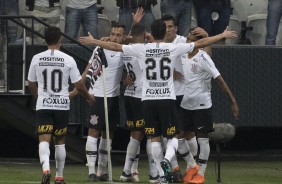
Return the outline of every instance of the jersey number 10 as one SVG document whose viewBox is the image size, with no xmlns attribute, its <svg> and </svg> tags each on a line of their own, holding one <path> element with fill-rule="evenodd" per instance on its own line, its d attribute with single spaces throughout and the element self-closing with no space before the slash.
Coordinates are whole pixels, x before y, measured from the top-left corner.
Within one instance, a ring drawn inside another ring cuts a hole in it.
<svg viewBox="0 0 282 184">
<path fill-rule="evenodd" d="M 46 80 L 51 80 L 51 90 L 56 93 L 59 93 L 62 89 L 62 75 L 63 75 L 61 70 L 57 69 L 54 69 L 51 73 L 51 77 L 47 75 L 47 69 L 43 70 L 42 73 L 44 82 L 43 89 L 45 91 L 47 91 L 48 87 L 48 86 L 46 85 L 50 83 Z"/>
</svg>

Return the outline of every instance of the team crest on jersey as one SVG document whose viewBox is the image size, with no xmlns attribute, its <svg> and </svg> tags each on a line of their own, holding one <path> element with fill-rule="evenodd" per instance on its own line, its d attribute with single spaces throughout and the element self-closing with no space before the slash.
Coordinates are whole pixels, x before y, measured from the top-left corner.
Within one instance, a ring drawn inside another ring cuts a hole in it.
<svg viewBox="0 0 282 184">
<path fill-rule="evenodd" d="M 98 119 L 99 117 L 95 115 L 91 115 L 90 123 L 93 125 L 97 125 L 98 121 Z"/>
<path fill-rule="evenodd" d="M 197 65 L 196 64 L 192 64 L 191 71 L 191 72 L 196 73 L 197 71 Z"/>
</svg>

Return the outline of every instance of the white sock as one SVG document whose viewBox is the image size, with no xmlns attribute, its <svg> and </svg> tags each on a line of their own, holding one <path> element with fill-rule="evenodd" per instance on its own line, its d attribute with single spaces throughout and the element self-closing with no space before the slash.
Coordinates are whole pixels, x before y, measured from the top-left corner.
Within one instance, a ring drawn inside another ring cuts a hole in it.
<svg viewBox="0 0 282 184">
<path fill-rule="evenodd" d="M 204 176 L 206 169 L 209 156 L 210 152 L 209 139 L 207 138 L 198 138 L 199 148 L 200 146 L 200 152 L 198 161 L 199 169 L 198 173 L 199 175 L 203 175 Z"/>
<path fill-rule="evenodd" d="M 138 166 L 140 154 L 140 143 L 139 141 L 139 145 L 137 149 L 137 153 L 132 164 L 131 171 L 131 173 L 138 173 Z"/>
<path fill-rule="evenodd" d="M 41 142 L 39 144 L 39 152 L 40 164 L 41 162 L 43 172 L 47 170 L 50 170 L 50 165 L 49 161 L 50 153 L 49 143 L 45 141 Z"/>
<path fill-rule="evenodd" d="M 99 147 L 99 151 L 98 166 L 97 176 L 100 176 L 104 174 L 108 173 L 107 166 L 108 161 L 107 148 L 107 139 L 103 139 L 101 136 Z M 112 139 L 108 140 L 110 141 L 110 146 L 112 142 Z"/>
<path fill-rule="evenodd" d="M 56 177 L 63 177 L 63 173 L 65 162 L 66 157 L 66 153 L 65 144 L 61 144 L 63 145 L 55 145 L 55 153 L 56 169 Z"/>
<path fill-rule="evenodd" d="M 176 152 L 178 148 L 178 139 L 176 138 L 171 138 L 173 139 L 169 139 L 167 143 L 167 148 L 165 154 L 165 158 L 170 161 L 172 160 L 173 156 L 175 156 Z"/>
<path fill-rule="evenodd" d="M 87 136 L 86 147 L 85 146 L 86 152 L 87 163 L 86 166 L 88 166 L 89 175 L 92 174 L 96 174 L 95 170 L 95 166 L 97 157 L 97 143 L 98 139 L 90 136 Z"/>
<path fill-rule="evenodd" d="M 163 153 L 162 146 L 160 142 L 152 142 L 152 153 L 154 160 L 156 164 L 156 166 L 160 176 L 164 176 L 164 172 L 162 168 L 161 167 L 160 162 L 163 160 L 164 156 L 163 158 Z"/>
<path fill-rule="evenodd" d="M 176 152 L 172 158 L 171 158 L 170 162 L 172 169 L 173 170 L 178 167 L 179 167 L 177 159 L 177 157 Z"/>
<path fill-rule="evenodd" d="M 183 137 L 182 139 L 178 139 L 179 143 L 178 151 L 186 162 L 187 164 L 187 168 L 185 169 L 189 169 L 190 167 L 194 168 L 196 165 L 196 163 L 189 149 L 189 147 L 187 143 Z"/>
<path fill-rule="evenodd" d="M 198 151 L 198 144 L 196 138 L 196 137 L 191 138 L 193 139 L 187 140 L 186 141 L 190 149 L 190 151 L 194 158 L 195 156 L 196 158 Z"/>
<path fill-rule="evenodd" d="M 128 144 L 127 149 L 126 155 L 124 168 L 123 170 L 127 175 L 131 174 L 131 169 L 135 158 L 137 154 L 138 148 L 140 146 L 140 142 L 138 140 L 134 139 L 131 137 L 130 136 L 130 140 Z"/>
<path fill-rule="evenodd" d="M 154 161 L 152 153 L 152 144 L 151 139 L 147 139 L 146 148 L 148 158 L 149 166 L 149 175 L 153 176 L 151 177 L 156 177 L 158 174 L 158 172 L 155 161 Z"/>
</svg>

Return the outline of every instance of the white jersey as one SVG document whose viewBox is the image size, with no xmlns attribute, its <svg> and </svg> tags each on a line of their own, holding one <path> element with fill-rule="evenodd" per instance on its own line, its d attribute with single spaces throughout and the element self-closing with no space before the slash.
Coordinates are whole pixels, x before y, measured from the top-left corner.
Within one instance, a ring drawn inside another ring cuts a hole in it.
<svg viewBox="0 0 282 184">
<path fill-rule="evenodd" d="M 112 97 L 119 96 L 120 94 L 120 84 L 122 76 L 123 69 L 122 54 L 121 52 L 116 52 L 104 49 L 104 51 L 106 58 L 108 66 L 105 68 L 105 72 L 106 92 L 106 96 L 108 97 Z M 89 88 L 89 93 L 92 94 L 97 97 L 104 97 L 103 86 L 103 82 L 102 73 L 97 79 L 94 84 L 93 88 Z M 89 61 L 89 64 L 92 64 L 93 60 L 92 61 L 93 56 L 93 55 L 92 55 Z M 94 54 L 95 50 L 94 49 L 93 54 Z"/>
<path fill-rule="evenodd" d="M 123 61 L 126 67 L 127 72 L 134 80 L 134 84 L 130 86 L 127 86 L 124 93 L 124 96 L 129 96 L 137 98 L 141 98 L 142 96 L 142 70 L 138 61 L 137 57 L 129 56 L 124 56 L 123 59 Z"/>
<path fill-rule="evenodd" d="M 143 74 L 142 100 L 148 100 L 171 99 L 176 99 L 175 94 L 173 82 L 173 73 L 174 67 L 177 57 L 188 52 L 192 52 L 194 47 L 194 43 L 185 44 L 161 43 L 150 43 L 146 44 L 123 45 L 122 48 L 125 55 L 136 56 L 140 64 Z"/>
<path fill-rule="evenodd" d="M 65 6 L 75 9 L 85 9 L 91 6 L 96 3 L 97 3 L 97 0 L 82 0 L 84 1 L 78 0 L 67 0 L 66 4 Z"/>
<path fill-rule="evenodd" d="M 217 78 L 220 74 L 210 57 L 205 51 L 201 50 L 193 57 L 189 59 L 187 54 L 181 56 L 183 67 L 185 79 L 185 84 L 184 95 L 183 99 L 181 103 L 181 107 L 188 110 L 205 109 L 212 107 L 211 90 L 211 78 Z"/>
<path fill-rule="evenodd" d="M 29 71 L 28 76 L 28 80 L 32 82 L 38 82 L 38 97 L 37 101 L 36 110 L 42 109 L 63 110 L 69 110 L 70 106 L 69 93 L 68 89 L 69 85 L 68 81 L 70 77 L 72 84 L 77 82 L 82 78 L 76 64 L 75 60 L 70 56 L 58 50 L 48 50 L 38 54 L 34 56 L 31 62 Z"/>
<path fill-rule="evenodd" d="M 185 94 L 184 93 L 184 78 L 176 80 L 174 80 L 175 93 L 177 97 L 178 96 Z M 181 57 L 179 57 L 178 56 L 177 61 L 175 64 L 175 69 L 176 71 L 181 73 L 183 76 L 183 70 L 181 62 L 180 63 Z M 178 35 L 176 35 L 176 37 L 172 43 L 175 44 L 182 43 L 186 43 L 186 37 Z"/>
</svg>

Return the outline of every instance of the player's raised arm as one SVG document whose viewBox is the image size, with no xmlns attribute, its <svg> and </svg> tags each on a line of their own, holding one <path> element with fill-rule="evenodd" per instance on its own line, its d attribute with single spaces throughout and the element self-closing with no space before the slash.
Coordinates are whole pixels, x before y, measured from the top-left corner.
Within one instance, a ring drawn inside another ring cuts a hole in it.
<svg viewBox="0 0 282 184">
<path fill-rule="evenodd" d="M 108 50 L 116 51 L 118 52 L 122 52 L 122 45 L 117 43 L 111 42 L 107 42 L 95 39 L 90 33 L 91 32 L 88 32 L 88 36 L 82 37 L 79 38 L 79 42 L 82 44 L 87 45 L 94 45 L 99 46 Z"/>
<path fill-rule="evenodd" d="M 228 26 L 225 31 L 223 33 L 210 37 L 206 38 L 196 41 L 194 46 L 195 50 L 197 48 L 203 48 L 207 46 L 217 42 L 223 39 L 237 39 L 237 33 L 234 31 L 228 31 Z"/>
</svg>

